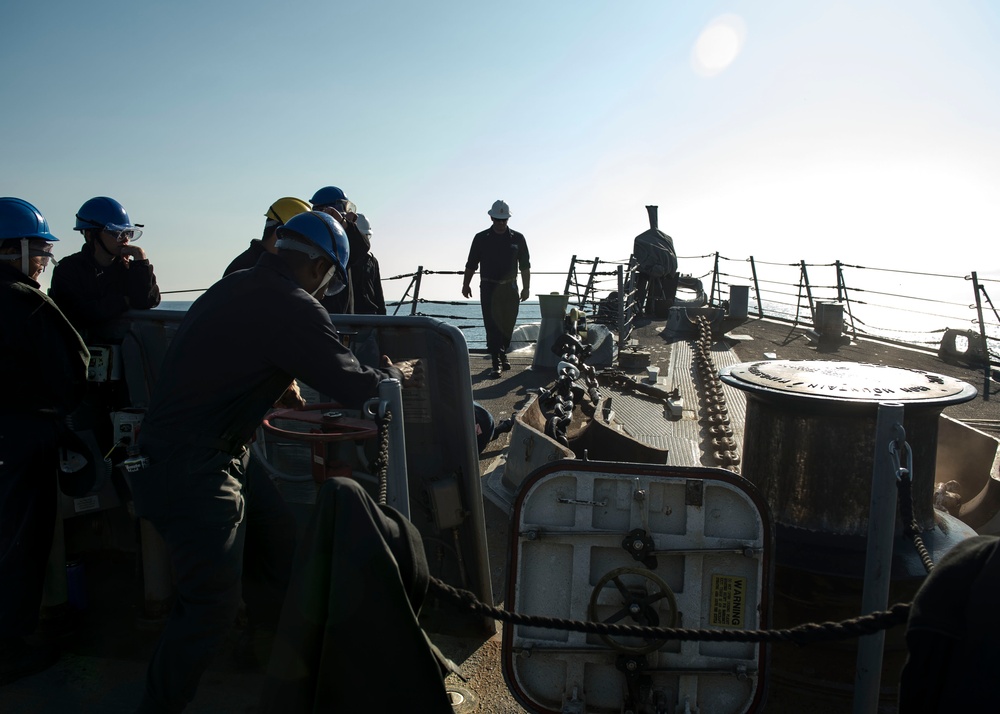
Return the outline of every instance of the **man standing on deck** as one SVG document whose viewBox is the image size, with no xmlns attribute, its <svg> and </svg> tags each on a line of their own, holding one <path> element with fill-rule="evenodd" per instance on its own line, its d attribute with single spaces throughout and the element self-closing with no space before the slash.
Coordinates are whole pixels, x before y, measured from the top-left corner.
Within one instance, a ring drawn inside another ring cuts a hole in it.
<svg viewBox="0 0 1000 714">
<path fill-rule="evenodd" d="M 325 186 L 316 191 L 311 198 L 314 210 L 323 212 L 333 216 L 344 229 L 347 234 L 352 262 L 356 261 L 363 254 L 362 245 L 367 244 L 367 238 L 362 236 L 356 224 L 357 218 L 357 210 L 355 204 L 348 199 L 343 190 L 335 186 Z M 355 314 L 355 291 L 352 279 L 352 272 L 349 264 L 347 272 L 347 281 L 345 289 L 336 295 L 329 295 L 321 301 L 331 314 Z"/>
<path fill-rule="evenodd" d="M 275 626 L 289 578 L 294 546 L 294 527 L 275 488 L 260 471 L 247 473 L 247 443 L 268 410 L 296 377 L 348 407 L 357 408 L 376 393 L 379 382 L 390 377 L 408 383 L 413 376 L 413 362 L 392 363 L 384 356 L 382 371 L 363 367 L 343 344 L 318 299 L 344 284 L 349 253 L 346 233 L 328 214 L 313 211 L 299 214 L 278 230 L 277 254 L 263 253 L 253 268 L 235 272 L 212 286 L 190 307 L 167 352 L 140 435 L 140 448 L 149 463 L 132 475 L 131 484 L 137 514 L 150 520 L 166 541 L 177 581 L 177 600 L 149 666 L 141 712 L 179 712 L 193 699 L 201 676 L 223 642 L 237 612 L 245 572 L 243 595 L 250 624 L 265 628 Z M 262 547 L 265 556 L 243 559 L 244 542 Z"/>
<path fill-rule="evenodd" d="M 356 217 L 355 225 L 362 240 L 356 245 L 351 243 L 351 258 L 349 270 L 353 290 L 354 314 L 373 314 L 386 315 L 386 309 L 378 259 L 370 252 L 370 246 L 372 231 L 370 223 L 364 215 L 359 213 Z"/>
<path fill-rule="evenodd" d="M 55 661 L 55 650 L 25 642 L 36 626 L 56 520 L 59 419 L 76 407 L 84 393 L 89 353 L 80 336 L 50 298 L 40 291 L 37 280 L 52 256 L 52 242 L 58 240 L 49 231 L 47 221 L 33 205 L 19 198 L 0 198 L 0 371 L 4 376 L 0 397 L 0 685 L 45 669 Z"/>
<path fill-rule="evenodd" d="M 475 235 L 465 269 L 462 293 L 465 298 L 472 298 L 471 280 L 477 268 L 481 268 L 480 297 L 488 350 L 492 360 L 492 377 L 499 377 L 501 369 L 510 370 L 507 354 L 519 309 L 519 303 L 530 296 L 530 267 L 529 252 L 523 235 L 510 229 L 507 224 L 510 214 L 508 204 L 498 199 L 488 213 L 493 223 L 492 227 Z M 523 286 L 518 295 L 517 276 L 519 270 Z"/>
</svg>

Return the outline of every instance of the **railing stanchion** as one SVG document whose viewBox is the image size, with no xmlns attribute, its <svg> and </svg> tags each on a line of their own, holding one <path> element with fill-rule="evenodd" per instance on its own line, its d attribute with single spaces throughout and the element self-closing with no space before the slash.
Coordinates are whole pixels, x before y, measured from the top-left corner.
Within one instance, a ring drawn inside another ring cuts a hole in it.
<svg viewBox="0 0 1000 714">
<path fill-rule="evenodd" d="M 712 281 L 709 293 L 709 306 L 714 305 L 716 287 L 719 276 L 719 254 L 717 251 L 714 255 L 714 262 L 712 276 Z"/>
<path fill-rule="evenodd" d="M 903 423 L 904 408 L 901 403 L 889 402 L 878 405 L 875 441 L 875 449 L 868 523 L 867 551 L 862 598 L 862 615 L 883 610 L 888 606 L 897 502 L 896 474 L 889 446 L 895 437 L 895 427 Z M 885 631 L 859 637 L 853 710 L 854 714 L 873 714 L 877 712 L 885 637 Z"/>
<path fill-rule="evenodd" d="M 564 294 L 569 295 L 570 293 L 570 285 L 576 282 L 575 277 L 577 257 L 575 253 L 571 259 L 571 263 L 568 271 L 564 290 Z"/>
<path fill-rule="evenodd" d="M 589 300 L 592 305 L 591 313 L 596 313 L 596 301 L 593 296 L 595 289 L 596 272 L 600 261 L 599 257 L 595 257 L 583 298 L 580 304 L 580 308 L 585 312 L 587 311 L 587 304 Z"/>
<path fill-rule="evenodd" d="M 418 305 L 421 280 L 424 269 L 422 265 L 418 267 L 414 280 L 414 291 L 411 308 L 411 316 L 416 314 Z"/>
<path fill-rule="evenodd" d="M 618 340 L 618 349 L 619 355 L 624 348 L 626 336 L 626 285 L 624 273 L 624 266 L 620 265 L 617 268 L 617 279 L 619 296 L 617 314 Z"/>
<path fill-rule="evenodd" d="M 816 321 L 815 307 L 812 292 L 805 261 L 801 259 L 800 264 L 800 297 L 801 295 L 801 289 L 804 287 L 807 297 L 811 322 L 815 327 Z"/>
<path fill-rule="evenodd" d="M 751 254 L 749 261 L 751 266 L 752 276 L 758 308 L 757 310 L 759 319 L 764 317 L 760 288 L 756 270 L 756 267 L 754 258 Z"/>
<path fill-rule="evenodd" d="M 985 352 L 984 367 L 983 401 L 989 401 L 991 370 L 988 345 L 985 329 L 980 292 L 983 289 L 978 280 L 978 276 L 976 271 L 972 271 L 971 275 L 974 288 L 978 324 L 980 335 Z"/>
</svg>

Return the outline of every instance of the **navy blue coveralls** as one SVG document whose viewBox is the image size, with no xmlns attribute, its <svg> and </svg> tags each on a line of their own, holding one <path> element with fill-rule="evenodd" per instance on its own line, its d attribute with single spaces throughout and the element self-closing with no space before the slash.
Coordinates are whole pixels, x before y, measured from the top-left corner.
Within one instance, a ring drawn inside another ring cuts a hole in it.
<svg viewBox="0 0 1000 714">
<path fill-rule="evenodd" d="M 83 341 L 53 301 L 38 289 L 39 284 L 8 264 L 0 263 L 0 372 L 5 378 L 0 404 L 0 639 L 23 637 L 35 630 L 56 517 L 56 480 L 58 465 L 58 417 L 73 410 L 84 395 L 89 353 Z"/>
<path fill-rule="evenodd" d="M 93 246 L 87 244 L 78 253 L 70 255 L 59 261 L 53 272 L 49 294 L 75 327 L 81 331 L 119 316 L 129 309 L 151 309 L 159 305 L 161 299 L 152 266 L 148 260 L 133 260 L 127 263 L 119 258 L 106 267 L 96 263 Z"/>
<path fill-rule="evenodd" d="M 261 623 L 276 622 L 287 586 L 294 549 L 294 522 L 279 494 L 264 474 L 246 477 L 247 443 L 267 412 L 295 377 L 352 409 L 376 394 L 379 381 L 402 376 L 396 367 L 381 371 L 363 367 L 342 344 L 326 310 L 297 284 L 282 257 L 265 252 L 252 269 L 235 272 L 216 283 L 191 306 L 169 348 L 140 433 L 141 452 L 150 459 L 149 467 L 133 475 L 131 484 L 137 513 L 150 520 L 166 541 L 177 580 L 177 600 L 149 666 L 146 692 L 140 711 L 180 711 L 193 698 L 201 676 L 227 634 L 237 611 L 244 579 L 248 619 Z M 244 543 L 263 546 L 265 552 L 249 557 L 245 579 L 243 569 Z"/>
<path fill-rule="evenodd" d="M 480 270 L 480 300 L 487 342 L 487 351 L 495 358 L 508 350 L 519 310 L 519 291 L 517 281 L 518 272 L 530 270 L 530 256 L 523 234 L 508 228 L 501 234 L 490 228 L 475 235 L 470 250 L 465 270 Z"/>
</svg>

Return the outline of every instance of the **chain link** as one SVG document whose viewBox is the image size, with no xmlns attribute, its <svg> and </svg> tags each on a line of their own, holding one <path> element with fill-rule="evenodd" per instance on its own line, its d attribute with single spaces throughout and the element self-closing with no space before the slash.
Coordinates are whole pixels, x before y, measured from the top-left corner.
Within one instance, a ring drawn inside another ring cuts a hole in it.
<svg viewBox="0 0 1000 714">
<path fill-rule="evenodd" d="M 573 390 L 573 385 L 582 375 L 588 395 L 595 406 L 600 403 L 601 395 L 595 368 L 582 362 L 591 352 L 591 345 L 583 343 L 578 334 L 578 323 L 573 310 L 564 319 L 564 332 L 559 338 L 555 346 L 561 354 L 561 360 L 557 367 L 557 378 L 552 388 L 540 390 L 538 404 L 543 410 L 551 410 L 545 425 L 545 434 L 554 439 L 564 446 L 569 447 L 567 431 L 571 422 L 576 400 Z"/>
<path fill-rule="evenodd" d="M 897 483 L 904 480 L 911 480 L 912 470 L 912 451 L 906 439 L 905 430 L 901 424 L 895 424 L 896 438 L 889 445 L 889 450 L 895 472 Z"/>
<path fill-rule="evenodd" d="M 382 418 L 376 420 L 379 432 L 379 450 L 373 465 L 373 469 L 377 475 L 379 487 L 378 500 L 379 505 L 387 505 L 387 490 L 389 455 L 389 429 L 393 416 L 391 410 L 386 409 Z"/>
<path fill-rule="evenodd" d="M 921 536 L 919 527 L 914 517 L 912 493 L 913 468 L 912 461 L 912 450 L 906 439 L 905 429 L 901 424 L 894 425 L 896 436 L 888 445 L 889 450 L 897 485 L 900 515 L 903 523 L 903 531 L 913 544 L 927 573 L 931 572 L 934 567 L 933 560 Z"/>
</svg>

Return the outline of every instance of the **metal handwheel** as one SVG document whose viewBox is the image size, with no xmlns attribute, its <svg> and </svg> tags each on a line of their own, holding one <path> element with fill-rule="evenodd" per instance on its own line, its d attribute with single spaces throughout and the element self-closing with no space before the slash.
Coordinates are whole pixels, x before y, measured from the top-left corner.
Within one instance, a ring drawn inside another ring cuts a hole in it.
<svg viewBox="0 0 1000 714">
<path fill-rule="evenodd" d="M 326 442 L 350 440 L 363 440 L 377 437 L 378 429 L 374 422 L 345 416 L 341 405 L 330 402 L 310 405 L 306 408 L 293 408 L 279 409 L 272 412 L 263 420 L 263 427 L 273 433 L 289 439 L 311 442 Z M 314 425 L 317 428 L 309 432 L 300 432 L 283 429 L 272 424 L 276 420 L 292 420 Z"/>
<path fill-rule="evenodd" d="M 596 612 L 601 591 L 612 583 L 622 597 L 622 607 L 609 617 L 599 621 L 611 624 L 616 623 L 627 617 L 632 619 L 632 624 L 647 626 L 661 626 L 661 619 L 655 604 L 661 600 L 666 600 L 669 610 L 663 626 L 674 627 L 677 620 L 677 608 L 675 596 L 669 586 L 658 576 L 651 571 L 639 568 L 621 567 L 607 573 L 599 580 L 592 593 L 588 608 L 588 620 L 598 622 Z M 646 654 L 657 650 L 666 643 L 666 639 L 647 640 L 647 645 L 629 645 L 602 634 L 600 638 L 610 647 L 618 651 L 633 654 Z M 650 593 L 647 584 L 629 587 L 621 578 L 626 575 L 638 576 L 651 583 L 656 588 Z"/>
<path fill-rule="evenodd" d="M 334 475 L 350 475 L 344 473 L 345 463 L 337 466 L 327 464 L 326 445 L 331 442 L 348 441 L 358 441 L 376 438 L 378 434 L 378 427 L 374 422 L 345 416 L 341 405 L 334 403 L 319 403 L 310 405 L 306 408 L 293 408 L 279 409 L 272 412 L 264 419 L 262 424 L 265 430 L 287 439 L 310 443 L 312 453 L 312 474 L 315 481 L 319 483 Z M 316 427 L 306 433 L 279 428 L 273 422 L 279 420 L 299 421 Z"/>
</svg>

